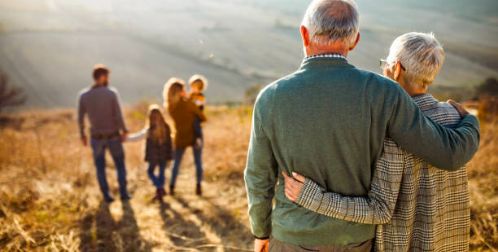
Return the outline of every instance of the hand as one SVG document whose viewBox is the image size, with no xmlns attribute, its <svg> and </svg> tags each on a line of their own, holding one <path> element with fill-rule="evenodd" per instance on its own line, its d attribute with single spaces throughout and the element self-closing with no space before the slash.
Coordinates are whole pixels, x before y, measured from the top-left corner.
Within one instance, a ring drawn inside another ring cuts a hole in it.
<svg viewBox="0 0 498 252">
<path fill-rule="evenodd" d="M 262 240 L 260 239 L 255 239 L 254 244 L 254 252 L 268 252 L 269 250 L 269 239 Z"/>
<path fill-rule="evenodd" d="M 453 100 L 451 100 L 451 99 L 446 102 L 449 103 L 451 105 L 457 110 L 461 117 L 466 117 L 464 116 L 469 115 L 469 113 L 462 105 L 458 103 Z"/>
<path fill-rule="evenodd" d="M 82 144 L 85 148 L 88 144 L 88 141 L 86 136 L 82 136 L 81 139 Z"/>
<path fill-rule="evenodd" d="M 306 178 L 301 175 L 293 172 L 292 175 L 293 177 L 288 176 L 285 170 L 282 174 L 284 178 L 285 194 L 287 198 L 293 202 L 296 202 L 304 186 L 305 179 Z"/>
<path fill-rule="evenodd" d="M 128 134 L 129 133 L 125 132 L 121 134 L 121 142 L 126 142 Z"/>
</svg>

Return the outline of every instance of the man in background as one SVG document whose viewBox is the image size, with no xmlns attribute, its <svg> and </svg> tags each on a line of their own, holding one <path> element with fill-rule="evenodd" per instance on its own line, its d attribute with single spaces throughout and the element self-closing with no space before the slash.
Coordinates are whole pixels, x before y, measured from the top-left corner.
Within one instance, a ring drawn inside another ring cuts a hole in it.
<svg viewBox="0 0 498 252">
<path fill-rule="evenodd" d="M 80 132 L 82 142 L 84 146 L 88 146 L 88 138 L 85 131 L 85 116 L 88 116 L 90 124 L 90 142 L 93 152 L 94 163 L 95 163 L 98 182 L 105 201 L 109 203 L 115 200 L 109 193 L 109 188 L 106 176 L 106 167 L 105 152 L 108 148 L 113 159 L 117 172 L 121 199 L 125 201 L 130 199 L 127 189 L 125 158 L 122 142 L 126 137 L 127 131 L 122 114 L 117 91 L 108 87 L 110 71 L 106 66 L 99 64 L 94 67 L 93 74 L 94 84 L 89 88 L 84 89 L 79 95 L 78 121 Z"/>
</svg>

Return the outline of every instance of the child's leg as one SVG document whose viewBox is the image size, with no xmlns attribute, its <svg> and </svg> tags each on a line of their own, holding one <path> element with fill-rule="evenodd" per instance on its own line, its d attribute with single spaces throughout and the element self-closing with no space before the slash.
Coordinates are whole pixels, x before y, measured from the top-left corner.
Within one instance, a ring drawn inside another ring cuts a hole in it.
<svg viewBox="0 0 498 252">
<path fill-rule="evenodd" d="M 168 163 L 167 161 L 164 161 L 159 163 L 159 171 L 158 184 L 159 188 L 163 189 L 165 184 L 165 170 Z"/>
<path fill-rule="evenodd" d="M 157 179 L 154 173 L 156 165 L 156 164 L 151 162 L 150 164 L 149 162 L 149 167 L 147 173 L 148 171 L 148 176 L 155 187 L 157 188 L 158 182 L 157 184 Z"/>
</svg>

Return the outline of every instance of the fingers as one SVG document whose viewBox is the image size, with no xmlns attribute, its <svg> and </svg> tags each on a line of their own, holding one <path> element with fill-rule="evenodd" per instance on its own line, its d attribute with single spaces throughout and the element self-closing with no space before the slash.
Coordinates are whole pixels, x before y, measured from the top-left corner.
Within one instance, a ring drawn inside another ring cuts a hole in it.
<svg viewBox="0 0 498 252">
<path fill-rule="evenodd" d="M 302 175 L 296 173 L 295 175 L 293 172 L 293 176 L 296 175 L 296 177 L 291 177 L 284 171 L 283 170 L 282 175 L 284 178 L 284 185 L 285 189 L 284 191 L 287 198 L 293 202 L 296 202 L 304 185 L 303 183 L 305 179 Z"/>
<path fill-rule="evenodd" d="M 295 181 L 291 177 L 290 178 L 284 170 L 282 173 L 282 174 L 284 178 L 285 194 L 288 199 L 294 202 L 295 202 L 296 199 L 294 189 L 295 191 L 295 184 L 294 186 Z"/>
<path fill-rule="evenodd" d="M 469 112 L 460 104 L 453 100 L 450 99 L 446 102 L 448 103 L 454 107 L 459 113 L 462 117 L 463 117 L 469 114 Z"/>
<path fill-rule="evenodd" d="M 297 173 L 293 172 L 292 171 L 292 175 L 294 179 L 302 183 L 306 182 L 305 181 L 305 177 Z"/>
<path fill-rule="evenodd" d="M 289 188 L 285 188 L 285 194 L 287 198 L 293 202 L 296 202 L 298 197 L 298 196 L 295 191 Z"/>
</svg>

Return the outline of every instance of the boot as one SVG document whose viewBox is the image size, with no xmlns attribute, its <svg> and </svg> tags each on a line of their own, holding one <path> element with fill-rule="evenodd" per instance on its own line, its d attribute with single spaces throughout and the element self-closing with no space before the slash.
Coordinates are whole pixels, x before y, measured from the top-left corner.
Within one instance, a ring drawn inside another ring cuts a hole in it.
<svg viewBox="0 0 498 252">
<path fill-rule="evenodd" d="M 202 196 L 202 188 L 201 184 L 197 184 L 196 189 L 196 195 L 198 196 Z"/>
<path fill-rule="evenodd" d="M 173 196 L 175 195 L 175 187 L 174 186 L 170 186 L 170 195 Z"/>
</svg>

